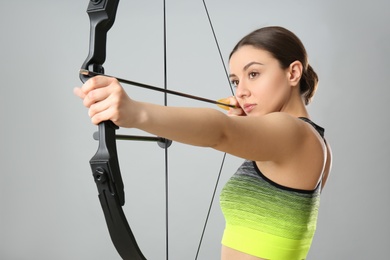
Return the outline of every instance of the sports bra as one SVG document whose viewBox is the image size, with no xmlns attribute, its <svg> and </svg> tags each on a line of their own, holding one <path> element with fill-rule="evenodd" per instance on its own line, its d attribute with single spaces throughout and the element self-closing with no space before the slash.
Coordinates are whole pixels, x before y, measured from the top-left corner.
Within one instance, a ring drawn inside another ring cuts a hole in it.
<svg viewBox="0 0 390 260">
<path fill-rule="evenodd" d="M 262 174 L 254 161 L 246 160 L 238 169 L 222 189 L 220 197 L 220 205 L 225 218 L 226 224 L 221 244 L 234 249 L 261 258 L 276 260 L 298 260 L 305 259 L 310 248 L 316 227 L 320 197 L 320 182 L 314 190 L 303 190 L 286 187 L 274 182 Z M 313 126 L 323 138 L 325 130 L 306 118 L 300 118 Z"/>
</svg>

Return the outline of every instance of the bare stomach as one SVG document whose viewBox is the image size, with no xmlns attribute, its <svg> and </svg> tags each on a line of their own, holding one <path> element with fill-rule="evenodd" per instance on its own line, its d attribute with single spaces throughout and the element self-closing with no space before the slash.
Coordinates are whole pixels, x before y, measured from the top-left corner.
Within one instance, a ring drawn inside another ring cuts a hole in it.
<svg viewBox="0 0 390 260">
<path fill-rule="evenodd" d="M 236 250 L 226 246 L 222 245 L 221 254 L 221 260 L 267 260 L 262 258 L 261 258 L 250 255 Z"/>
</svg>

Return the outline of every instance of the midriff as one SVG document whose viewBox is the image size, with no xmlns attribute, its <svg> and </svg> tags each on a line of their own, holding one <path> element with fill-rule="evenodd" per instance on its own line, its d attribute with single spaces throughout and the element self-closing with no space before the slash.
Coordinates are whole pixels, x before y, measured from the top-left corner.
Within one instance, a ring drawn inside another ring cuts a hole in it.
<svg viewBox="0 0 390 260">
<path fill-rule="evenodd" d="M 267 260 L 262 258 L 261 258 L 251 255 L 244 253 L 226 246 L 222 245 L 221 252 L 221 260 Z"/>
</svg>

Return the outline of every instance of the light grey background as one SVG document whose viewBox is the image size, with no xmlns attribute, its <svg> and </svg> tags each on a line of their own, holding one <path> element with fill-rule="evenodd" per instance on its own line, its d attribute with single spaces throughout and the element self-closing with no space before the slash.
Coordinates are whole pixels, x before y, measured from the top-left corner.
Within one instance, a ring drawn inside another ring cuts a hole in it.
<svg viewBox="0 0 390 260">
<path fill-rule="evenodd" d="M 98 145 L 91 137 L 96 127 L 91 125 L 86 110 L 72 92 L 73 87 L 79 86 L 78 71 L 88 52 L 89 20 L 85 12 L 88 1 L 2 1 L 0 5 L 0 55 L 1 59 L 0 128 L 1 169 L 0 180 L 0 259 L 12 260 L 37 259 L 119 259 L 107 232 L 88 162 Z M 389 197 L 390 152 L 388 102 L 390 95 L 388 79 L 390 64 L 390 2 L 385 0 L 369 1 L 259 1 L 207 1 L 224 58 L 242 36 L 256 28 L 269 25 L 282 25 L 294 31 L 306 45 L 312 65 L 320 76 L 320 85 L 313 104 L 309 106 L 313 120 L 326 128 L 326 135 L 333 147 L 334 159 L 333 171 L 322 197 L 318 227 L 308 259 L 388 259 L 390 250 Z M 171 89 L 216 99 L 230 94 L 201 1 L 170 0 L 167 4 L 168 26 L 168 82 Z M 170 259 L 193 259 L 222 156 L 220 152 L 174 143 L 169 151 L 170 183 Z M 119 142 L 118 146 L 127 202 L 124 209 L 141 248 L 148 259 L 164 259 L 164 195 L 163 150 L 153 143 Z M 120 77 L 163 86 L 162 1 L 122 1 L 119 6 L 116 22 L 108 37 L 106 72 Z M 199 259 L 218 259 L 224 223 L 219 207 L 215 202 Z M 129 87 L 128 92 L 133 98 L 162 104 L 162 94 Z M 240 159 L 228 155 L 219 190 L 240 163 Z M 199 102 L 169 96 L 169 104 L 177 106 L 210 106 Z M 122 130 L 126 133 L 139 133 L 133 130 Z"/>
</svg>

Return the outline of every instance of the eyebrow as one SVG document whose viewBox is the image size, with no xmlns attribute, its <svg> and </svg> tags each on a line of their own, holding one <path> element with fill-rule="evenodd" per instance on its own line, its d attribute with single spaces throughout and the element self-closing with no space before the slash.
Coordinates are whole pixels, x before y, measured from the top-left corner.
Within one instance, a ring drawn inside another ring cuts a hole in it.
<svg viewBox="0 0 390 260">
<path fill-rule="evenodd" d="M 253 61 L 247 64 L 243 67 L 243 71 L 247 70 L 250 66 L 255 65 L 265 65 L 262 63 Z M 229 77 L 237 76 L 235 74 L 229 74 Z"/>
</svg>

